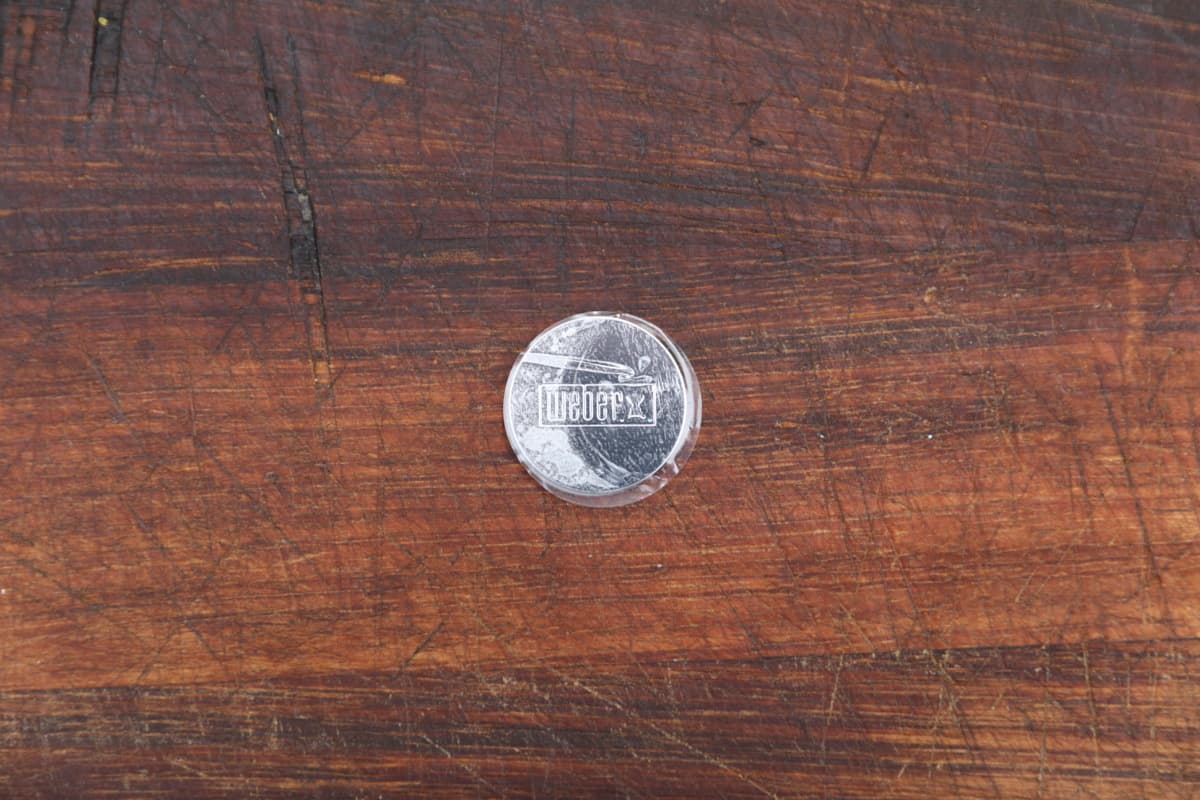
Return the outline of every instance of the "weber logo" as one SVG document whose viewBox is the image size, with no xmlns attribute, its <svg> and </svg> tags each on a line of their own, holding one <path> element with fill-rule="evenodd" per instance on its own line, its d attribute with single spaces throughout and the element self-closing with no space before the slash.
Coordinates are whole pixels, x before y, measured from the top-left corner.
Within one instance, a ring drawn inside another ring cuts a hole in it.
<svg viewBox="0 0 1200 800">
<path fill-rule="evenodd" d="M 656 385 L 649 383 L 629 384 L 538 384 L 538 427 L 654 427 L 657 422 L 657 400 Z"/>
</svg>

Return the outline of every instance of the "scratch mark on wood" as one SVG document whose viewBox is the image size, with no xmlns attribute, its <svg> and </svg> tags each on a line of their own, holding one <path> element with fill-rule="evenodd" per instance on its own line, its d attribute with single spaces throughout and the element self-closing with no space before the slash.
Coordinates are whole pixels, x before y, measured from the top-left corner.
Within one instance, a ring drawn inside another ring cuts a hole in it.
<svg viewBox="0 0 1200 800">
<path fill-rule="evenodd" d="M 1088 649 L 1087 643 L 1085 641 L 1081 646 L 1083 673 L 1089 716 L 1089 724 L 1093 753 L 1093 764 L 1098 773 L 1100 767 L 1099 740 L 1098 727 L 1099 721 L 1097 712 L 1096 699 L 1089 662 Z"/>
<path fill-rule="evenodd" d="M 420 738 L 431 747 L 451 761 L 457 767 L 461 769 L 474 779 L 479 785 L 498 796 L 503 798 L 509 795 L 487 780 L 471 765 L 459 759 L 448 749 L 423 733 Z"/>
<path fill-rule="evenodd" d="M 6 40 L 8 13 L 8 2 L 0 2 L 0 90 L 4 89 L 6 84 L 9 80 L 4 73 Z"/>
<path fill-rule="evenodd" d="M 3 59 L 8 20 L 7 15 L 7 3 L 0 3 L 0 12 L 3 12 L 3 16 L 0 20 L 0 89 L 6 90 L 8 95 L 7 112 L 10 123 L 15 117 L 16 111 L 16 99 L 18 91 L 18 63 L 22 46 L 21 41 L 17 41 L 15 46 L 9 48 L 12 63 L 10 68 L 6 69 L 6 65 Z M 18 16 L 17 32 L 19 36 L 22 17 Z"/>
<path fill-rule="evenodd" d="M 992 770 L 980 762 L 978 754 L 981 750 L 974 728 L 961 706 L 958 687 L 947 667 L 950 654 L 946 652 L 939 656 L 933 652 L 929 655 L 934 668 L 941 680 L 949 709 L 958 727 L 963 740 L 968 746 L 969 757 L 973 765 L 981 768 L 997 798 L 1003 797 L 1000 787 Z"/>
<path fill-rule="evenodd" d="M 28 97 L 30 90 L 30 73 L 38 47 L 39 16 L 31 12 L 18 14 L 16 28 L 16 46 L 10 49 L 10 63 L 6 70 L 0 53 L 0 85 L 7 83 L 8 93 L 8 112 L 10 121 L 15 118 L 18 100 Z M 0 29 L 0 39 L 5 35 Z"/>
<path fill-rule="evenodd" d="M 395 677 L 397 677 L 412 664 L 414 660 L 433 640 L 443 628 L 445 624 L 445 619 L 441 619 L 428 633 L 403 662 L 400 667 L 396 672 Z"/>
<path fill-rule="evenodd" d="M 821 734 L 819 742 L 820 762 L 822 773 L 822 794 L 827 797 L 829 793 L 831 777 L 829 767 L 828 758 L 829 754 L 828 741 L 830 729 L 836 707 L 842 672 L 846 658 L 840 654 L 836 659 L 832 685 L 828 704 L 824 713 Z"/>
<path fill-rule="evenodd" d="M 1155 170 L 1144 189 L 1140 194 L 1124 241 L 1128 243 L 1134 240 L 1138 225 L 1156 184 L 1158 176 L 1157 164 Z"/>
<path fill-rule="evenodd" d="M 490 254 L 492 242 L 493 211 L 496 189 L 496 161 L 497 143 L 499 132 L 498 125 L 502 88 L 502 81 L 504 61 L 504 37 L 502 31 L 499 40 L 499 51 L 494 88 L 491 127 L 491 141 L 489 165 L 488 192 L 484 237 L 485 245 L 485 258 Z"/>
<path fill-rule="evenodd" d="M 1108 421 L 1118 452 L 1126 485 L 1131 498 L 1141 538 L 1145 562 L 1145 570 L 1141 583 L 1144 589 L 1152 580 L 1161 586 L 1162 581 L 1157 562 L 1152 540 L 1146 520 L 1141 498 L 1132 471 L 1124 437 L 1121 433 L 1120 426 L 1113 407 L 1111 396 L 1098 366 L 1096 371 L 1099 388 L 1105 407 Z"/>
<path fill-rule="evenodd" d="M 769 97 L 770 92 L 762 97 L 755 100 L 734 104 L 745 107 L 745 111 L 734 128 L 725 140 L 727 144 L 733 140 L 748 124 L 758 110 Z"/>
<path fill-rule="evenodd" d="M 866 155 L 862 166 L 860 170 L 860 181 L 865 181 L 869 175 L 883 132 L 888 123 L 890 115 L 890 108 L 889 111 L 883 115 L 875 129 Z"/>
<path fill-rule="evenodd" d="M 23 568 L 47 581 L 68 597 L 87 611 L 106 621 L 123 636 L 133 642 L 140 648 L 145 648 L 145 641 L 129 625 L 111 615 L 105 606 L 93 600 L 58 577 L 47 571 L 28 559 L 22 558 L 17 558 L 13 560 Z"/>
<path fill-rule="evenodd" d="M 87 110 L 89 118 L 100 108 L 110 111 L 119 92 L 122 51 L 122 35 L 130 0 L 102 0 L 96 4 L 93 25 L 92 46 L 89 61 L 88 99 Z"/>
<path fill-rule="evenodd" d="M 304 314 L 305 334 L 317 403 L 322 423 L 322 438 L 327 450 L 337 441 L 333 389 L 333 366 L 328 334 L 328 321 L 315 204 L 308 188 L 306 171 L 290 152 L 282 126 L 280 93 L 274 80 L 262 38 L 256 34 L 254 41 L 267 121 L 280 178 L 280 188 L 286 216 L 289 248 L 289 278 L 297 285 Z M 293 121 L 302 153 L 304 149 L 303 113 L 297 108 Z M 289 47 L 293 71 L 297 82 L 296 94 L 298 98 L 298 61 L 294 45 L 289 38 Z"/>
<path fill-rule="evenodd" d="M 311 557 L 279 523 L 269 508 L 250 491 L 248 487 L 233 473 L 199 437 L 193 435 L 192 440 L 197 451 L 203 454 L 217 469 L 235 490 L 248 504 L 279 536 L 279 540 L 273 543 L 266 537 L 256 537 L 263 543 L 276 545 L 279 549 L 281 562 L 284 570 L 290 575 L 291 570 L 288 559 L 284 557 L 284 546 L 295 554 L 298 560 L 307 565 L 321 583 L 329 583 L 323 572 Z"/>
<path fill-rule="evenodd" d="M 683 748 L 707 763 L 732 775 L 758 791 L 764 796 L 779 800 L 779 795 L 771 791 L 753 778 L 727 762 L 699 748 L 677 735 L 627 709 L 624 705 L 576 679 L 560 673 L 560 677 L 567 683 L 585 692 L 629 719 L 635 720 L 666 740 Z"/>
<path fill-rule="evenodd" d="M 352 73 L 356 78 L 365 80 L 370 82 L 393 86 L 405 86 L 408 80 L 402 75 L 393 73 L 377 72 L 373 72 L 365 70 L 360 70 Z"/>
<path fill-rule="evenodd" d="M 167 762 L 182 769 L 206 780 L 212 780 L 210 774 L 204 771 L 197 769 L 181 759 L 175 758 L 168 758 Z"/>
<path fill-rule="evenodd" d="M 123 425 L 129 425 L 129 420 L 118 397 L 96 359 L 85 352 L 84 356 L 88 365 L 100 384 L 113 410 L 113 417 Z"/>
<path fill-rule="evenodd" d="M 147 445 L 138 429 L 133 424 L 128 417 L 117 394 L 97 360 L 92 356 L 85 352 L 83 356 L 88 366 L 101 386 L 112 409 L 112 416 L 120 424 L 125 427 L 137 446 L 144 459 L 150 473 L 155 472 L 162 462 L 161 458 L 156 456 Z"/>
<path fill-rule="evenodd" d="M 1050 652 L 1043 647 L 1043 687 L 1041 699 L 1041 726 L 1040 730 L 1037 781 L 1037 798 L 1045 797 L 1045 781 L 1048 758 L 1047 741 L 1049 724 L 1050 722 L 1048 708 L 1050 701 L 1049 687 L 1050 683 Z"/>
<path fill-rule="evenodd" d="M 60 52 L 65 51 L 69 42 L 70 29 L 73 22 L 77 4 L 77 0 L 68 0 L 65 4 L 61 35 L 62 41 Z"/>
</svg>

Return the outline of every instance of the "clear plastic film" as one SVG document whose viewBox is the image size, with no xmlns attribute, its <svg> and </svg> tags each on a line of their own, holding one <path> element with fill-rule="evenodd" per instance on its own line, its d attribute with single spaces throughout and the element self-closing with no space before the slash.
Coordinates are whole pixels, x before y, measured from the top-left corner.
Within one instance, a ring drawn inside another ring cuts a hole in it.
<svg viewBox="0 0 1200 800">
<path fill-rule="evenodd" d="M 633 315 L 594 311 L 569 317 L 543 330 L 513 364 L 504 395 L 504 422 L 512 450 L 536 481 L 558 497 L 584 506 L 609 507 L 633 503 L 658 491 L 679 472 L 694 446 L 701 423 L 701 396 L 696 376 L 684 353 L 656 326 Z"/>
</svg>

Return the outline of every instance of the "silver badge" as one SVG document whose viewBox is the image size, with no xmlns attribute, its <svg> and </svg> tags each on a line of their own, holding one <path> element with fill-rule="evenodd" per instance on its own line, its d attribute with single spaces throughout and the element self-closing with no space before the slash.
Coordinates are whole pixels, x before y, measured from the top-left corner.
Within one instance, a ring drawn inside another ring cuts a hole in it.
<svg viewBox="0 0 1200 800">
<path fill-rule="evenodd" d="M 697 380 L 688 359 L 659 328 L 633 315 L 592 312 L 564 319 L 539 334 L 516 361 L 509 376 L 504 398 L 504 419 L 509 441 L 519 460 L 539 483 L 561 498 L 587 506 L 618 506 L 638 501 L 659 490 L 677 473 L 692 450 L 701 422 L 701 400 Z"/>
</svg>

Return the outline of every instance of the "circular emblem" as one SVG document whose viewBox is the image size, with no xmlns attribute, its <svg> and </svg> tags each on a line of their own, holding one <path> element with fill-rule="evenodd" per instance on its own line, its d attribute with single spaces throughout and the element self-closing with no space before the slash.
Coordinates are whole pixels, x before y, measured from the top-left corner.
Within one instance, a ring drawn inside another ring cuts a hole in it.
<svg viewBox="0 0 1200 800">
<path fill-rule="evenodd" d="M 509 375 L 504 397 L 504 420 L 509 441 L 519 460 L 543 487 L 565 500 L 588 506 L 618 506 L 641 500 L 663 487 L 680 469 L 692 450 L 701 422 L 701 400 L 697 379 L 685 355 L 658 327 L 629 314 L 591 312 L 566 318 L 540 333 L 517 359 Z"/>
</svg>

